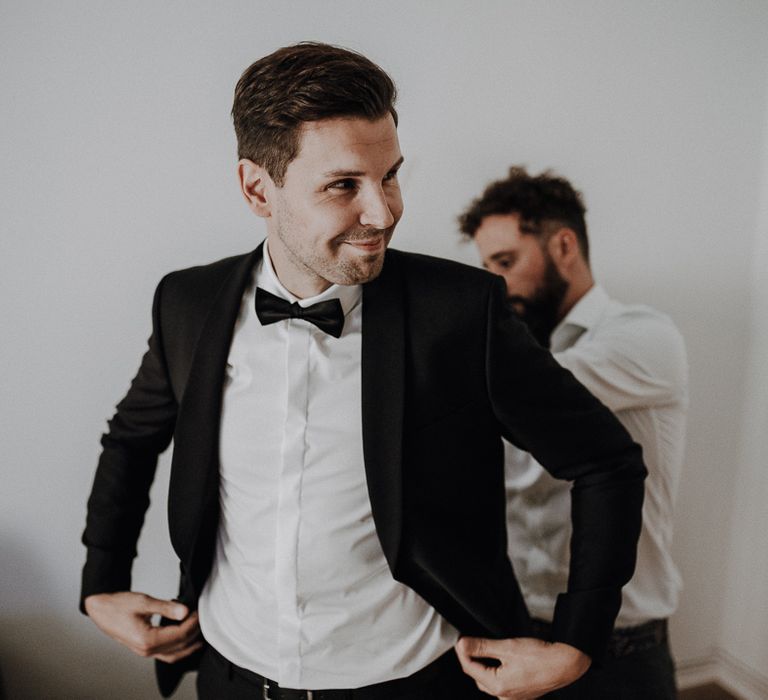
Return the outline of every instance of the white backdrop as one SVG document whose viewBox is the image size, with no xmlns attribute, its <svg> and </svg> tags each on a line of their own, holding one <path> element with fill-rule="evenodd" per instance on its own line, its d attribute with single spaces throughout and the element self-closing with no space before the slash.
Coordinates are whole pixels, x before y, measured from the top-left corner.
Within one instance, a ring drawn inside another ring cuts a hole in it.
<svg viewBox="0 0 768 700">
<path fill-rule="evenodd" d="M 768 5 L 760 1 L 688 0 L 666 3 L 546 1 L 296 2 L 30 2 L 0 1 L 0 279 L 2 384 L 0 514 L 0 666 L 11 698 L 153 698 L 152 667 L 104 638 L 76 610 L 83 549 L 78 542 L 104 422 L 126 389 L 145 345 L 153 287 L 164 272 L 252 249 L 264 231 L 242 202 L 235 183 L 235 144 L 229 116 L 233 86 L 247 64 L 280 46 L 309 38 L 359 49 L 387 69 L 398 83 L 405 212 L 393 245 L 477 263 L 473 248 L 460 243 L 454 218 L 488 181 L 502 176 L 512 162 L 560 170 L 586 194 L 595 274 L 617 298 L 648 303 L 672 315 L 687 338 L 691 368 L 691 409 L 688 453 L 679 502 L 676 554 L 687 584 L 681 609 L 673 622 L 673 647 L 683 667 L 700 665 L 717 653 L 731 654 L 759 683 L 768 678 L 765 558 L 754 561 L 754 531 L 766 531 L 765 422 L 768 386 L 759 349 L 768 347 L 767 206 L 760 196 L 768 187 Z M 162 460 L 135 571 L 135 587 L 160 596 L 175 593 L 176 574 L 163 520 L 167 458 Z M 749 575 L 734 588 L 735 570 L 746 567 Z M 189 681 L 180 697 L 193 697 Z"/>
</svg>

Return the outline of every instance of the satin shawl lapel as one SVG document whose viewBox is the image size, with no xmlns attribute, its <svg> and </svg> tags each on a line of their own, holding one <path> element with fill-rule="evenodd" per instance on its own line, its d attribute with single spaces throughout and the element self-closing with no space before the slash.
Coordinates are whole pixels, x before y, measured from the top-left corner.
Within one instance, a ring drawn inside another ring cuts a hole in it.
<svg viewBox="0 0 768 700">
<path fill-rule="evenodd" d="M 380 276 L 363 287 L 362 352 L 361 364 L 362 386 L 362 425 L 364 458 L 368 489 L 376 530 L 391 570 L 395 570 L 402 529 L 402 443 L 404 396 L 404 376 L 405 330 L 403 286 L 397 261 L 388 256 Z"/>
<path fill-rule="evenodd" d="M 202 527 L 212 530 L 215 537 L 215 518 L 218 501 L 219 436 L 223 387 L 226 364 L 234 329 L 242 298 L 253 268 L 262 255 L 262 244 L 256 250 L 239 262 L 222 284 L 206 318 L 195 350 L 174 433 L 174 451 L 170 483 L 169 518 L 172 542 L 182 561 L 190 562 Z"/>
</svg>

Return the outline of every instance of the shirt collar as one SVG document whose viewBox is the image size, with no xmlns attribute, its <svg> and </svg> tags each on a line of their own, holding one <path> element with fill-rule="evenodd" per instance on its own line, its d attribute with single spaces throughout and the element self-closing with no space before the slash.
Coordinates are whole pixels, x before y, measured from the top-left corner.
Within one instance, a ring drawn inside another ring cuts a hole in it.
<svg viewBox="0 0 768 700">
<path fill-rule="evenodd" d="M 608 295 L 600 285 L 595 284 L 581 297 L 564 318 L 555 328 L 551 336 L 551 346 L 552 352 L 557 352 L 571 346 L 581 334 L 598 323 L 609 301 Z"/>
<path fill-rule="evenodd" d="M 267 291 L 291 302 L 297 302 L 304 308 L 313 304 L 335 298 L 339 299 L 345 316 L 349 314 L 360 302 L 362 298 L 362 285 L 344 285 L 334 284 L 319 294 L 308 298 L 300 299 L 287 290 L 279 280 L 273 266 L 269 253 L 267 239 L 264 243 L 264 249 L 261 266 L 257 269 L 255 277 L 256 285 Z"/>
</svg>

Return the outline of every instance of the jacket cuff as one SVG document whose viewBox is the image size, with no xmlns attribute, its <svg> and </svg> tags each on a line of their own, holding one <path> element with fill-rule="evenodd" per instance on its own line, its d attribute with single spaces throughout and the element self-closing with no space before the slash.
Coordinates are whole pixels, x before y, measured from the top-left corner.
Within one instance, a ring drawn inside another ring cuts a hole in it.
<svg viewBox="0 0 768 700">
<path fill-rule="evenodd" d="M 565 643 L 577 648 L 589 656 L 593 662 L 599 661 L 604 656 L 621 604 L 621 588 L 602 588 L 568 593 L 559 595 L 556 603 L 552 627 L 552 641 Z"/>
<path fill-rule="evenodd" d="M 82 573 L 82 581 L 79 608 L 82 613 L 87 614 L 84 605 L 85 598 L 93 594 L 126 591 L 131 589 L 131 572 L 133 557 L 89 546 L 86 561 Z"/>
</svg>

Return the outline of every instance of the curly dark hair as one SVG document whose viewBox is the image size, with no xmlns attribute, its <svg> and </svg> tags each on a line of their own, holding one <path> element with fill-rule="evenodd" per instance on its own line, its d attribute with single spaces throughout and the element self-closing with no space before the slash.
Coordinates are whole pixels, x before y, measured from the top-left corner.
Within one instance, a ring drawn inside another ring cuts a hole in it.
<svg viewBox="0 0 768 700">
<path fill-rule="evenodd" d="M 585 260 L 589 262 L 589 247 L 585 217 L 586 209 L 581 194 L 564 178 L 547 169 L 537 176 L 529 175 L 523 166 L 512 166 L 509 171 L 507 178 L 490 183 L 479 198 L 475 199 L 464 213 L 459 216 L 460 231 L 468 238 L 473 238 L 484 217 L 494 215 L 517 214 L 520 218 L 520 231 L 545 238 L 558 227 L 567 226 L 575 232 L 581 252 Z"/>
<path fill-rule="evenodd" d="M 238 145 L 238 157 L 251 160 L 264 167 L 277 185 L 282 186 L 287 165 L 298 155 L 300 130 L 303 123 L 338 117 L 360 117 L 375 120 L 391 114 L 397 124 L 395 84 L 385 71 L 361 54 L 344 48 L 316 42 L 302 42 L 278 50 L 258 60 L 245 70 L 236 86 L 232 114 Z"/>
</svg>

